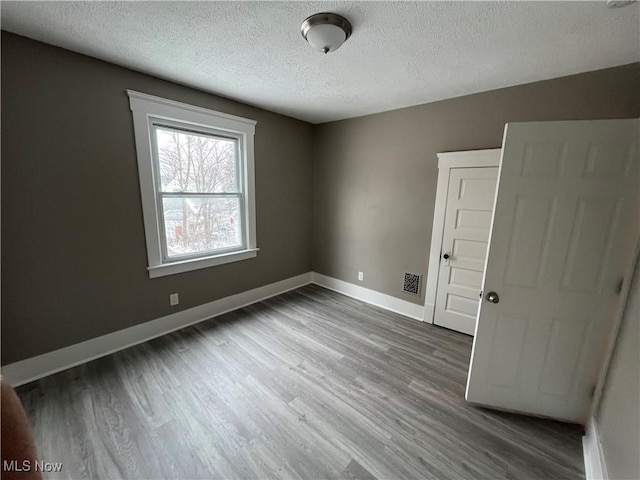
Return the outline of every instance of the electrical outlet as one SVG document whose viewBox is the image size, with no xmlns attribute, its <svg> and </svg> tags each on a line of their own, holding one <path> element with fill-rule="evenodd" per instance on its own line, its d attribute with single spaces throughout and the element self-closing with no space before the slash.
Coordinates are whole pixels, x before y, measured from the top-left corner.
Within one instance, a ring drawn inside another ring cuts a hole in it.
<svg viewBox="0 0 640 480">
<path fill-rule="evenodd" d="M 179 303 L 179 297 L 178 293 L 172 293 L 174 294 L 170 294 L 170 305 L 173 306 L 178 305 Z"/>
<path fill-rule="evenodd" d="M 362 272 L 358 272 L 358 279 L 359 281 L 363 281 L 364 279 L 364 273 Z"/>
</svg>

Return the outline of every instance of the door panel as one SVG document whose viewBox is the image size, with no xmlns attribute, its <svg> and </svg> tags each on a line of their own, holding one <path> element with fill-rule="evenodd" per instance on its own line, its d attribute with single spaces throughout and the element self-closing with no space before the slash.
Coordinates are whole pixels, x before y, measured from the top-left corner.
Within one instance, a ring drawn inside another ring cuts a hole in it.
<svg viewBox="0 0 640 480">
<path fill-rule="evenodd" d="M 588 328 L 594 322 L 586 322 L 581 319 L 554 318 L 552 319 L 550 336 L 545 357 L 540 385 L 540 392 L 554 395 L 565 396 L 569 394 L 576 376 L 579 361 L 583 352 Z"/>
<path fill-rule="evenodd" d="M 577 422 L 584 421 L 618 304 L 618 286 L 631 261 L 639 230 L 640 202 L 639 193 L 638 120 L 604 120 L 581 122 L 539 122 L 508 125 L 505 132 L 497 195 L 482 292 L 498 291 L 500 303 L 481 302 L 466 395 L 469 401 L 490 406 Z"/>
<path fill-rule="evenodd" d="M 450 171 L 442 248 L 442 252 L 450 256 L 447 262 L 442 258 L 439 272 L 435 308 L 434 323 L 468 334 L 473 334 L 477 317 L 480 290 L 486 257 L 488 240 L 498 171 L 497 167 L 475 167 L 473 168 L 455 168 Z"/>
<path fill-rule="evenodd" d="M 540 286 L 543 265 L 550 246 L 550 228 L 555 218 L 557 209 L 557 197 L 545 198 L 537 196 L 526 196 L 517 195 L 515 205 L 513 217 L 511 221 L 513 229 L 509 243 L 505 284 L 514 286 L 535 288 Z"/>
<path fill-rule="evenodd" d="M 487 226 L 490 225 L 491 217 L 491 210 L 484 211 L 462 210 L 458 210 L 456 221 L 456 229 L 477 229 L 489 234 Z M 495 180 L 493 183 L 493 190 L 495 190 Z"/>
<path fill-rule="evenodd" d="M 516 358 L 511 362 L 505 362 L 500 360 L 511 354 L 514 345 L 518 351 L 522 351 L 523 346 L 530 318 L 524 315 L 512 315 L 509 322 L 505 322 L 501 319 L 493 324 L 492 344 L 491 348 L 496 354 L 490 359 L 490 373 L 488 377 L 488 382 L 492 385 L 498 387 L 514 387 L 520 368 L 521 357 Z"/>
<path fill-rule="evenodd" d="M 597 291 L 601 290 L 606 264 L 609 260 L 614 235 L 617 230 L 623 204 L 622 199 L 604 198 L 579 198 L 571 234 L 568 254 L 565 261 L 561 283 L 561 290 L 581 292 Z"/>
<path fill-rule="evenodd" d="M 476 288 L 477 285 L 481 285 L 482 279 L 482 272 L 468 269 L 465 268 L 451 267 L 450 271 L 450 275 L 449 284 L 453 286 L 465 288 Z"/>
</svg>

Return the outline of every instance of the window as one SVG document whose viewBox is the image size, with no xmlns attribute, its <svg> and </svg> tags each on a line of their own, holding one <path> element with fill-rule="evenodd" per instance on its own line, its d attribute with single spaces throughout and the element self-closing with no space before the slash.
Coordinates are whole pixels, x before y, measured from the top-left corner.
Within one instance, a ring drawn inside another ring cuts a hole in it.
<svg viewBox="0 0 640 480">
<path fill-rule="evenodd" d="M 242 260 L 256 256 L 254 183 L 253 176 L 253 140 L 256 121 L 229 115 L 128 90 L 133 117 L 149 267 L 149 274 L 151 278 Z"/>
</svg>

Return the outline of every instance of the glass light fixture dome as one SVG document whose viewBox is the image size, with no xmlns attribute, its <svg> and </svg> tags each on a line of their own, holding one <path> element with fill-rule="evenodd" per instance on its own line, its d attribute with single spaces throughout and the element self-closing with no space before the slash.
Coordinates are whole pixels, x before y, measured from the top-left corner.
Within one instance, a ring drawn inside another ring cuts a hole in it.
<svg viewBox="0 0 640 480">
<path fill-rule="evenodd" d="M 332 13 L 319 13 L 306 18 L 301 26 L 301 34 L 314 49 L 325 54 L 336 50 L 348 39 L 352 32 L 352 27 L 349 21 L 345 18 L 339 15 Z"/>
</svg>

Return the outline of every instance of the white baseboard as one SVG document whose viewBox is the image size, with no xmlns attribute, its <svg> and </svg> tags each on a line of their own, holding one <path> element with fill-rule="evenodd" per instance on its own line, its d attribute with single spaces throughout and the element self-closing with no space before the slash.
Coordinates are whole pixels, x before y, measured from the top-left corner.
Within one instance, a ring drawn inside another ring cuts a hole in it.
<svg viewBox="0 0 640 480">
<path fill-rule="evenodd" d="M 424 321 L 424 307 L 395 297 L 327 276 L 314 272 L 312 274 L 312 282 L 318 285 L 345 295 L 388 310 L 420 321 Z"/>
<path fill-rule="evenodd" d="M 15 387 L 110 354 L 180 329 L 303 286 L 310 282 L 345 295 L 420 321 L 424 320 L 425 307 L 337 279 L 313 272 L 307 273 L 214 301 L 131 327 L 37 356 L 2 366 L 2 375 Z"/>
<path fill-rule="evenodd" d="M 588 423 L 585 436 L 583 436 L 583 449 L 585 468 L 585 474 L 586 480 L 608 480 L 608 475 L 604 455 L 601 444 L 596 420 L 592 417 Z"/>
<path fill-rule="evenodd" d="M 269 298 L 311 283 L 312 272 L 307 273 L 214 301 L 131 327 L 37 356 L 10 364 L 2 367 L 2 374 L 12 385 L 17 386 L 50 375 L 149 340 L 228 312 Z"/>
</svg>

